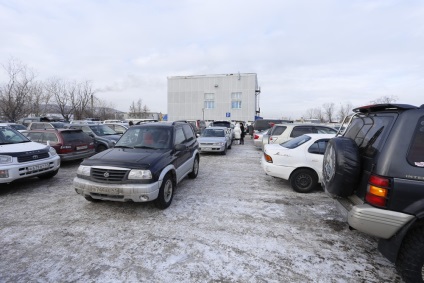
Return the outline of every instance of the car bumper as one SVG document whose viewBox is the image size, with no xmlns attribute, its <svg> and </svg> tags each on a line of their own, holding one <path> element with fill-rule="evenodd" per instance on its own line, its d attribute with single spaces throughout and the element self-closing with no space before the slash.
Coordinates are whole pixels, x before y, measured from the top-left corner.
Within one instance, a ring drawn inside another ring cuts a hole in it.
<svg viewBox="0 0 424 283">
<path fill-rule="evenodd" d="M 336 199 L 336 204 L 338 209 L 342 214 L 344 216 L 350 227 L 367 234 L 384 239 L 388 239 L 390 238 L 405 225 L 415 217 L 408 214 L 377 208 L 365 203 L 360 203 L 361 201 L 356 197 L 351 197 L 349 198 L 340 198 Z"/>
<path fill-rule="evenodd" d="M 295 168 L 286 166 L 278 166 L 272 163 L 270 163 L 266 162 L 264 157 L 262 155 L 261 161 L 261 165 L 266 174 L 275 177 L 281 178 L 287 180 L 289 180 L 291 174 Z"/>
<path fill-rule="evenodd" d="M 82 159 L 90 157 L 95 154 L 95 150 L 93 148 L 92 150 L 80 152 L 71 153 L 67 154 L 59 154 L 61 161 L 68 161 Z"/>
<path fill-rule="evenodd" d="M 225 145 L 221 146 L 206 146 L 200 145 L 199 150 L 200 153 L 209 152 L 223 152 L 225 149 Z"/>
<path fill-rule="evenodd" d="M 129 201 L 138 202 L 145 202 L 155 200 L 158 196 L 159 190 L 161 183 L 160 181 L 154 183 L 148 184 L 119 184 L 99 183 L 77 177 L 75 177 L 73 181 L 74 188 L 78 194 L 85 196 L 89 196 L 94 199 L 116 201 L 125 202 Z"/>
<path fill-rule="evenodd" d="M 9 183 L 16 180 L 26 178 L 33 177 L 54 171 L 58 170 L 60 167 L 60 157 L 57 155 L 49 158 L 39 160 L 32 162 L 19 163 L 19 164 L 4 165 L 0 166 L 0 170 L 2 173 L 0 179 L 0 183 Z"/>
</svg>

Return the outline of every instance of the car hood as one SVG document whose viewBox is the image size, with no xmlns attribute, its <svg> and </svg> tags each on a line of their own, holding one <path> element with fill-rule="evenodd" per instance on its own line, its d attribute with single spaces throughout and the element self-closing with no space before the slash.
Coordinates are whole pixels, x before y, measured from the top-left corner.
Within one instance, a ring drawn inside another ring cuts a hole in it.
<svg viewBox="0 0 424 283">
<path fill-rule="evenodd" d="M 102 136 L 98 136 L 101 138 L 114 141 L 116 142 L 117 141 L 120 139 L 121 135 L 106 135 Z"/>
<path fill-rule="evenodd" d="M 146 169 L 151 167 L 151 164 L 153 164 L 159 160 L 165 155 L 170 155 L 169 149 L 164 150 L 144 149 L 113 148 L 101 152 L 85 160 L 80 164 L 90 166 L 112 166 L 129 168 L 133 168 Z"/>
<path fill-rule="evenodd" d="M 46 149 L 47 145 L 34 142 L 24 142 L 26 143 L 22 143 L 10 144 L 0 145 L 0 153 L 13 153 L 22 152 L 37 151 Z"/>
<path fill-rule="evenodd" d="M 224 137 L 201 137 L 197 138 L 197 140 L 199 143 L 208 143 L 225 142 L 226 140 L 226 138 Z"/>
</svg>

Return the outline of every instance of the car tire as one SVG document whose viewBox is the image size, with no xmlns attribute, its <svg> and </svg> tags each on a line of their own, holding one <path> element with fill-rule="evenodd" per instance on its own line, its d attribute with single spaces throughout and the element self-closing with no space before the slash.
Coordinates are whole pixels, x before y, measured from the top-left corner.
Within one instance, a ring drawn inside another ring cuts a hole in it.
<svg viewBox="0 0 424 283">
<path fill-rule="evenodd" d="M 189 173 L 188 176 L 190 179 L 195 179 L 197 177 L 199 168 L 199 156 L 196 155 L 196 156 L 193 163 L 192 172 Z"/>
<path fill-rule="evenodd" d="M 97 148 L 97 152 L 101 152 L 107 149 L 107 147 L 103 145 L 99 145 Z"/>
<path fill-rule="evenodd" d="M 232 140 L 230 144 L 228 147 L 228 149 L 231 149 L 232 147 L 232 142 L 233 144 Z"/>
<path fill-rule="evenodd" d="M 225 150 L 221 152 L 222 155 L 226 155 L 227 153 L 227 144 L 225 144 L 224 149 Z"/>
<path fill-rule="evenodd" d="M 59 169 L 55 170 L 55 171 L 44 174 L 38 176 L 39 179 L 49 179 L 54 177 L 58 173 Z"/>
<path fill-rule="evenodd" d="M 405 282 L 424 282 L 424 226 L 413 229 L 404 239 L 402 245 L 400 249 L 398 258 L 396 263 L 396 267 Z"/>
<path fill-rule="evenodd" d="M 324 156 L 322 174 L 323 176 L 322 183 L 326 191 L 331 194 L 342 197 L 346 197 L 352 195 L 354 190 L 357 186 L 360 172 L 360 161 L 359 150 L 354 140 L 344 137 L 338 137 L 329 140 Z"/>
<path fill-rule="evenodd" d="M 91 196 L 87 195 L 84 196 L 84 197 L 87 201 L 92 202 L 99 202 L 102 200 L 92 198 Z"/>
<path fill-rule="evenodd" d="M 312 170 L 308 169 L 299 169 L 292 173 L 290 177 L 290 183 L 293 190 L 299 193 L 308 193 L 312 191 L 316 188 L 318 181 L 318 177 L 316 173 Z"/>
<path fill-rule="evenodd" d="M 162 184 L 159 190 L 158 198 L 155 201 L 156 208 L 157 207 L 161 209 L 165 209 L 170 206 L 171 203 L 173 198 L 174 188 L 175 186 L 170 174 L 166 174 L 162 182 Z"/>
</svg>

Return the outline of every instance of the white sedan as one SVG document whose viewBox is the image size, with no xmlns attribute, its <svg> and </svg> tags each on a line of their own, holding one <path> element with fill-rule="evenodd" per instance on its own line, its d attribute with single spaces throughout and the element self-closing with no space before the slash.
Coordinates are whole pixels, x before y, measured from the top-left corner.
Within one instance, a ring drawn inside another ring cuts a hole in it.
<svg viewBox="0 0 424 283">
<path fill-rule="evenodd" d="M 261 159 L 261 164 L 266 174 L 271 176 L 289 180 L 292 187 L 296 192 L 303 193 L 308 193 L 315 189 L 318 183 L 321 183 L 322 175 L 322 171 L 323 157 L 328 141 L 336 135 L 333 134 L 306 134 L 292 139 L 281 144 L 266 144 L 264 148 L 264 153 Z"/>
</svg>

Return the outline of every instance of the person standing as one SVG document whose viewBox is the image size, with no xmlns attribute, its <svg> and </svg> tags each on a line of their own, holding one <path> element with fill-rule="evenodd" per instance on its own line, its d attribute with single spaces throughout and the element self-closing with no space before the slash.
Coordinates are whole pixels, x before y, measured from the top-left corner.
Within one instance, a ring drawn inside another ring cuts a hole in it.
<svg viewBox="0 0 424 283">
<path fill-rule="evenodd" d="M 244 125 L 242 125 L 244 124 L 240 122 L 240 128 L 241 132 L 240 139 L 240 144 L 243 145 L 244 145 L 245 129 Z"/>
</svg>

